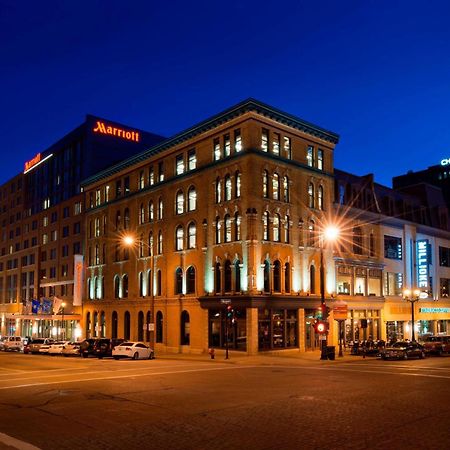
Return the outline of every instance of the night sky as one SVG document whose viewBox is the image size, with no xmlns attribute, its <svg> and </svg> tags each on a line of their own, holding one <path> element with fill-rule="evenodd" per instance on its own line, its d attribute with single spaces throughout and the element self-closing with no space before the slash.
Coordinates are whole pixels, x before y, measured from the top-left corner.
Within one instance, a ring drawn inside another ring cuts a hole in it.
<svg viewBox="0 0 450 450">
<path fill-rule="evenodd" d="M 374 172 L 376 181 L 390 186 L 392 176 L 438 164 L 443 157 L 450 157 L 450 5 L 445 1 L 344 1 L 183 1 L 94 1 L 36 1 L 0 0 L 0 137 L 1 153 L 0 184 L 23 170 L 23 163 L 83 122 L 86 113 L 98 115 L 168 137 L 248 97 L 252 97 L 337 133 L 342 137 L 335 151 L 335 167 L 361 175 Z"/>
</svg>

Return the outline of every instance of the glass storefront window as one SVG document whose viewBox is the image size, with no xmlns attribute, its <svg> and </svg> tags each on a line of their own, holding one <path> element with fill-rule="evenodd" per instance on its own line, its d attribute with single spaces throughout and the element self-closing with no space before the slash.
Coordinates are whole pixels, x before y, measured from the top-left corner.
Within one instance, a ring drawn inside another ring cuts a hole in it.
<svg viewBox="0 0 450 450">
<path fill-rule="evenodd" d="M 209 347 L 214 348 L 226 348 L 226 340 L 227 324 L 228 326 L 228 348 L 233 350 L 246 351 L 246 309 L 233 308 L 235 312 L 233 321 L 227 318 L 226 309 L 210 309 L 208 313 L 209 317 Z"/>
<path fill-rule="evenodd" d="M 282 309 L 278 310 L 260 309 L 258 317 L 258 337 L 259 349 L 263 351 L 267 350 L 276 349 L 290 348 L 298 346 L 297 319 L 297 310 L 288 310 Z"/>
</svg>

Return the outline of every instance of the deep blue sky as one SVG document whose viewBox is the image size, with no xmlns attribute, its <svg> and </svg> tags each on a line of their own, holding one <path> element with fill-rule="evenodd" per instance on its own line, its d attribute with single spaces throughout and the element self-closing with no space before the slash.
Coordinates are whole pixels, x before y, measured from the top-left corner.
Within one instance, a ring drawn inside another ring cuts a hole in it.
<svg viewBox="0 0 450 450">
<path fill-rule="evenodd" d="M 335 1 L 177 1 L 112 1 L 79 0 L 35 1 L 0 0 L 0 139 L 1 153 L 0 184 L 21 171 L 24 162 L 43 150 L 83 121 L 87 112 L 167 136 L 174 134 L 248 97 L 253 97 L 340 134 L 341 138 L 335 153 L 335 167 L 358 174 L 375 173 L 376 181 L 390 186 L 392 176 L 436 164 L 450 153 L 450 10 L 446 1 L 343 0 Z"/>
</svg>

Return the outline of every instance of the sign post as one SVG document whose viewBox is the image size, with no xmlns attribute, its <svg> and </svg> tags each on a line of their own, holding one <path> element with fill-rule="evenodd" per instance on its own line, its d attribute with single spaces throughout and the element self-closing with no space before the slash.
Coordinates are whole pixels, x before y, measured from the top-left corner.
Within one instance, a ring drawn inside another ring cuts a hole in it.
<svg viewBox="0 0 450 450">
<path fill-rule="evenodd" d="M 225 313 L 225 346 L 226 352 L 225 359 L 229 359 L 229 327 L 227 311 L 231 304 L 231 299 L 221 299 L 221 304 L 225 305 L 226 306 Z"/>
<path fill-rule="evenodd" d="M 343 322 L 347 319 L 348 315 L 348 307 L 347 303 L 341 300 L 339 300 L 334 303 L 333 310 L 333 316 L 336 321 L 338 321 L 339 327 L 339 351 L 338 356 L 343 358 L 342 340 L 343 342 Z"/>
</svg>

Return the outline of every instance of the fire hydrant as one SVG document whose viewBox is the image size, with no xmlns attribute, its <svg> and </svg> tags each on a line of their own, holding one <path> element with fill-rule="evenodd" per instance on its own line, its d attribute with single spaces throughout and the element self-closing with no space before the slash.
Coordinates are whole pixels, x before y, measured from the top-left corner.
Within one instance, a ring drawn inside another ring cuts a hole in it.
<svg viewBox="0 0 450 450">
<path fill-rule="evenodd" d="M 210 348 L 209 350 L 209 354 L 212 360 L 213 358 L 214 360 L 215 354 L 215 352 L 214 348 Z"/>
</svg>

